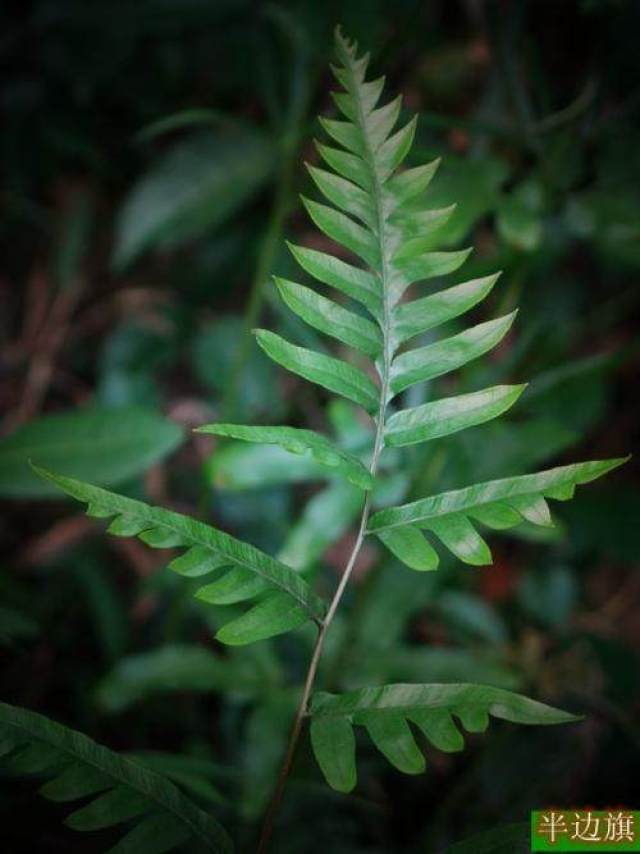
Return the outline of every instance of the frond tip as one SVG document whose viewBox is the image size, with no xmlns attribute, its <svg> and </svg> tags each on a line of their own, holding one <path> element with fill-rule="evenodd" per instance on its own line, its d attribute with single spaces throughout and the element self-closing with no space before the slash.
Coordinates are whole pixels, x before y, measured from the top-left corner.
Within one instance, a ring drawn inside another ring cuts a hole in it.
<svg viewBox="0 0 640 854">
<path fill-rule="evenodd" d="M 470 250 L 429 251 L 433 233 L 454 213 L 455 205 L 433 210 L 414 203 L 417 196 L 427 188 L 440 162 L 402 171 L 402 165 L 412 144 L 416 126 L 415 116 L 396 131 L 401 112 L 401 97 L 380 105 L 385 79 L 365 80 L 369 56 L 357 57 L 357 46 L 336 29 L 336 50 L 340 65 L 331 68 L 343 91 L 331 93 L 343 118 L 320 118 L 320 123 L 332 144 L 317 143 L 318 152 L 328 168 L 307 164 L 311 177 L 327 204 L 303 197 L 302 201 L 312 221 L 333 242 L 343 247 L 357 263 L 304 247 L 289 246 L 300 266 L 319 282 L 360 303 L 370 315 L 369 319 L 294 281 L 275 279 L 285 304 L 312 327 L 373 360 L 365 372 L 350 361 L 307 350 L 263 330 L 256 331 L 259 346 L 278 364 L 334 393 L 347 397 L 375 416 L 397 394 L 412 384 L 453 370 L 496 345 L 513 321 L 513 315 L 482 325 L 438 344 L 437 354 L 417 349 L 398 354 L 397 350 L 411 338 L 469 310 L 490 291 L 497 276 L 467 282 L 431 296 L 402 304 L 404 294 L 413 283 L 453 273 L 468 257 Z M 438 370 L 426 368 L 433 354 L 438 356 Z M 377 385 L 369 378 L 374 371 L 379 375 Z"/>
</svg>

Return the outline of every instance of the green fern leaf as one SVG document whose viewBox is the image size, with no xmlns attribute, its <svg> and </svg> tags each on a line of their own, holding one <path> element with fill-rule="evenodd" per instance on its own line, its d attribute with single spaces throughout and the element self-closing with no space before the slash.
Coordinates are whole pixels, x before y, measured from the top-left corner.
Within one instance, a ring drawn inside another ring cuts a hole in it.
<svg viewBox="0 0 640 854">
<path fill-rule="evenodd" d="M 80 799 L 92 799 L 66 818 L 65 822 L 70 828 L 80 831 L 96 830 L 134 822 L 123 838 L 110 850 L 110 854 L 145 851 L 154 854 L 169 851 L 190 841 L 198 844 L 204 850 L 225 854 L 233 851 L 233 844 L 223 827 L 210 815 L 199 808 L 171 782 L 140 762 L 115 753 L 84 735 L 34 712 L 0 702 L 0 738 L 2 762 L 9 770 L 20 773 L 32 773 L 46 776 L 49 780 L 39 792 L 51 801 L 64 803 Z"/>
<path fill-rule="evenodd" d="M 267 330 L 257 330 L 256 334 L 259 345 L 273 360 L 289 370 L 325 388 L 357 403 L 369 411 L 375 411 L 378 405 L 379 391 L 371 379 L 361 370 L 341 360 L 304 348 L 293 345 L 278 335 Z"/>
<path fill-rule="evenodd" d="M 417 335 L 423 333 L 463 314 L 485 298 L 492 289 L 500 274 L 493 275 L 469 281 L 435 293 L 426 297 L 397 305 L 393 311 L 393 330 L 399 344 Z"/>
<path fill-rule="evenodd" d="M 338 290 L 365 306 L 378 321 L 382 317 L 383 309 L 382 297 L 376 277 L 369 272 L 353 266 L 329 254 L 289 243 L 288 246 L 295 259 L 304 270 L 320 282 Z"/>
<path fill-rule="evenodd" d="M 199 521 L 161 508 L 153 507 L 99 488 L 34 467 L 37 473 L 74 498 L 88 504 L 88 514 L 100 518 L 115 517 L 108 530 L 118 536 L 137 536 L 150 546 L 157 548 L 182 547 L 188 551 L 168 565 L 175 571 L 186 576 L 197 577 L 222 569 L 225 575 L 195 592 L 195 596 L 209 603 L 224 604 L 265 596 L 246 613 L 222 627 L 217 634 L 218 639 L 229 644 L 243 644 L 280 634 L 311 620 L 320 623 L 324 615 L 324 605 L 300 576 L 287 566 L 259 550 Z"/>
<path fill-rule="evenodd" d="M 484 322 L 456 335 L 430 345 L 405 352 L 395 358 L 391 370 L 391 388 L 394 393 L 401 391 L 418 382 L 433 379 L 457 369 L 487 352 L 502 340 L 511 327 L 516 315 L 515 311 L 499 319 Z"/>
<path fill-rule="evenodd" d="M 330 336 L 373 357 L 378 355 L 382 348 L 382 336 L 379 328 L 369 321 L 318 294 L 311 289 L 289 281 L 276 278 L 275 281 L 281 296 L 290 309 L 300 316 L 309 325 Z"/>
<path fill-rule="evenodd" d="M 322 128 L 340 148 L 318 144 L 318 151 L 332 171 L 308 165 L 310 175 L 329 205 L 302 198 L 307 211 L 320 230 L 366 264 L 366 270 L 326 253 L 291 245 L 290 250 L 303 269 L 320 282 L 361 303 L 372 315 L 372 322 L 298 283 L 275 279 L 284 303 L 313 327 L 374 359 L 380 385 L 351 363 L 302 348 L 262 329 L 256 332 L 259 345 L 277 364 L 359 404 L 375 417 L 385 444 L 408 444 L 443 435 L 497 417 L 516 399 L 518 390 L 486 390 L 476 397 L 435 403 L 427 410 L 396 413 L 385 427 L 387 404 L 394 396 L 415 383 L 441 376 L 484 354 L 505 336 L 516 314 L 483 323 L 457 335 L 424 347 L 397 352 L 404 342 L 469 310 L 489 293 L 498 275 L 470 281 L 406 303 L 400 301 L 412 283 L 454 272 L 467 259 L 470 250 L 428 251 L 434 233 L 449 218 L 455 206 L 435 210 L 415 205 L 415 197 L 428 187 L 439 161 L 402 172 L 398 169 L 409 151 L 415 130 L 415 119 L 393 132 L 400 114 L 401 98 L 378 107 L 384 81 L 365 81 L 368 58 L 357 58 L 354 47 L 337 33 L 336 44 L 341 65 L 332 70 L 346 91 L 334 94 L 334 99 L 345 120 L 321 119 Z"/>
<path fill-rule="evenodd" d="M 545 498 L 567 500 L 572 497 L 576 486 L 596 479 L 626 462 L 627 458 L 586 462 L 551 469 L 540 473 L 496 480 L 436 495 L 400 506 L 382 510 L 371 516 L 368 529 L 388 543 L 389 532 L 402 530 L 407 526 L 429 530 L 463 562 L 479 565 L 491 563 L 491 552 L 475 529 L 471 519 L 494 529 L 510 528 L 524 520 L 543 526 L 552 524 Z"/>
<path fill-rule="evenodd" d="M 374 359 L 379 381 L 376 385 L 362 370 L 347 362 L 297 347 L 270 333 L 258 330 L 258 343 L 278 364 L 365 407 L 376 420 L 376 437 L 371 469 L 375 475 L 382 448 L 430 441 L 486 422 L 503 414 L 516 402 L 526 385 L 498 386 L 390 412 L 389 403 L 409 387 L 449 374 L 490 351 L 506 337 L 517 313 L 486 321 L 424 346 L 410 347 L 411 339 L 468 312 L 491 292 L 499 273 L 468 281 L 424 296 L 406 293 L 415 283 L 454 272 L 463 264 L 471 250 L 433 251 L 434 238 L 455 207 L 431 209 L 419 200 L 434 176 L 439 161 L 401 171 L 415 132 L 415 119 L 395 130 L 401 107 L 400 98 L 379 106 L 384 80 L 366 81 L 369 56 L 357 57 L 356 47 L 336 31 L 336 49 L 340 64 L 332 69 L 344 91 L 332 94 L 343 119 L 321 118 L 321 125 L 333 143 L 316 145 L 329 170 L 309 165 L 310 175 L 329 205 L 302 199 L 312 219 L 325 234 L 365 264 L 364 270 L 330 254 L 295 246 L 289 247 L 302 268 L 315 279 L 357 301 L 372 315 L 370 321 L 294 282 L 276 280 L 285 303 L 311 326 Z M 476 529 L 477 522 L 495 530 L 511 527 L 523 519 L 544 525 L 551 524 L 545 497 L 563 497 L 588 470 L 583 467 L 569 469 L 576 476 L 549 493 L 536 491 L 537 476 L 506 481 L 506 495 L 487 498 L 492 485 L 482 484 L 455 493 L 473 493 L 475 503 L 465 511 L 428 509 L 440 505 L 440 495 L 401 507 L 382 510 L 372 516 L 367 527 L 407 566 L 422 571 L 437 568 L 439 558 L 423 531 L 434 537 L 462 561 L 476 565 L 491 563 L 491 551 Z M 601 474 L 614 466 L 605 462 Z"/>
<path fill-rule="evenodd" d="M 302 454 L 309 452 L 315 461 L 343 475 L 347 480 L 365 490 L 372 489 L 374 482 L 373 477 L 358 458 L 334 445 L 329 439 L 313 431 L 285 426 L 250 426 L 230 424 L 209 424 L 197 428 L 197 432 L 229 437 L 244 441 L 278 445 L 295 454 Z"/>
<path fill-rule="evenodd" d="M 303 572 L 311 568 L 314 564 L 331 545 L 339 540 L 356 520 L 362 508 L 361 494 L 358 489 L 343 481 L 336 480 L 310 499 L 290 531 L 278 555 L 280 559 L 292 567 Z"/>
<path fill-rule="evenodd" d="M 357 776 L 356 771 L 354 726 L 363 726 L 375 745 L 395 767 L 405 773 L 416 774 L 425 770 L 424 756 L 415 741 L 410 725 L 418 729 L 435 748 L 447 752 L 456 752 L 464 748 L 464 738 L 454 721 L 454 715 L 468 732 L 483 732 L 488 726 L 489 716 L 521 724 L 544 725 L 565 723 L 580 720 L 576 716 L 503 689 L 470 684 L 393 684 L 336 695 L 320 692 L 314 696 L 311 708 L 311 741 L 316 758 L 329 785 L 341 792 L 349 792 L 355 787 Z"/>
<path fill-rule="evenodd" d="M 439 562 L 438 555 L 418 528 L 410 525 L 404 527 L 385 530 L 378 533 L 379 538 L 395 556 L 412 569 L 419 571 L 427 571 L 436 569 Z"/>
<path fill-rule="evenodd" d="M 551 525 L 546 498 L 567 500 L 576 487 L 606 473 L 625 460 L 583 463 L 534 474 L 483 483 L 371 513 L 383 449 L 431 440 L 496 418 L 515 403 L 524 386 L 497 386 L 403 410 L 401 394 L 414 385 L 446 375 L 489 352 L 503 340 L 513 324 L 515 313 L 481 323 L 425 345 L 412 346 L 412 339 L 466 313 L 489 294 L 498 276 L 476 279 L 424 295 L 421 282 L 454 273 L 466 260 L 471 250 L 434 251 L 440 229 L 454 211 L 453 206 L 431 209 L 420 200 L 437 170 L 438 161 L 402 171 L 417 128 L 415 117 L 396 130 L 401 111 L 400 98 L 379 106 L 384 79 L 366 80 L 369 56 L 357 57 L 356 46 L 336 33 L 338 64 L 332 71 L 344 90 L 333 95 L 342 118 L 326 118 L 320 123 L 332 144 L 317 143 L 317 151 L 327 167 L 309 166 L 311 178 L 325 200 L 302 199 L 308 213 L 320 231 L 340 247 L 336 255 L 300 246 L 289 246 L 300 267 L 317 282 L 360 304 L 357 311 L 293 281 L 276 279 L 276 287 L 289 308 L 312 327 L 358 352 L 339 358 L 301 347 L 267 330 L 255 330 L 259 347 L 281 367 L 361 406 L 376 422 L 372 449 L 357 449 L 371 459 L 368 473 L 356 458 L 332 445 L 324 436 L 291 428 L 212 425 L 205 430 L 247 441 L 262 441 L 312 456 L 314 462 L 332 468 L 352 484 L 335 482 L 311 501 L 282 551 L 301 569 L 327 545 L 327 532 L 344 530 L 357 506 L 361 509 L 360 534 L 328 612 L 301 577 L 285 564 L 202 523 L 45 472 L 40 473 L 70 495 L 88 503 L 90 515 L 115 518 L 109 530 L 117 535 L 138 536 L 153 547 L 187 549 L 170 567 L 191 578 L 217 573 L 195 594 L 204 601 L 222 605 L 256 599 L 250 610 L 221 629 L 218 638 L 230 644 L 245 643 L 285 632 L 311 619 L 321 627 L 302 698 L 301 712 L 309 713 L 308 701 L 324 639 L 354 566 L 364 535 L 376 535 L 396 557 L 416 571 L 436 569 L 439 558 L 429 538 L 435 538 L 462 561 L 478 565 L 491 562 L 491 551 L 474 526 L 506 529 L 525 519 L 538 525 Z M 354 725 L 364 725 L 378 748 L 401 770 L 417 774 L 425 764 L 410 728 L 416 725 L 439 750 L 460 750 L 465 743 L 452 715 L 470 732 L 482 731 L 491 715 L 522 723 L 561 723 L 574 717 L 504 690 L 471 685 L 390 685 L 336 697 L 320 693 L 313 700 L 311 732 L 314 750 L 330 784 L 346 792 L 356 784 Z M 121 807 L 121 793 L 116 789 L 105 806 L 137 812 L 141 806 L 133 799 Z M 336 493 L 339 499 L 339 520 L 331 513 Z M 91 810 L 80 821 L 96 821 Z"/>
<path fill-rule="evenodd" d="M 389 446 L 405 446 L 449 435 L 472 426 L 479 425 L 504 413 L 516 402 L 526 387 L 526 384 L 510 386 L 498 386 L 471 393 L 433 401 L 414 408 L 406 409 L 392 415 L 388 418 L 385 429 L 385 443 Z"/>
</svg>

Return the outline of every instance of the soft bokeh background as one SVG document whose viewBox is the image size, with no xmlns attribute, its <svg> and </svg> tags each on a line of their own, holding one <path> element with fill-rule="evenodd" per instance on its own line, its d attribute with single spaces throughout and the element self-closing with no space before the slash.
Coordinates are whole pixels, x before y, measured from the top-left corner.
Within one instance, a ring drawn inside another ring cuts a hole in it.
<svg viewBox="0 0 640 854">
<path fill-rule="evenodd" d="M 132 3 L 37 0 L 2 9 L 2 295 L 0 494 L 3 498 L 0 621 L 2 699 L 41 711 L 117 749 L 171 753 L 199 794 L 249 851 L 271 785 L 312 638 L 306 631 L 240 650 L 224 650 L 212 640 L 218 614 L 193 600 L 183 582 L 165 571 L 167 556 L 132 540 L 114 540 L 30 475 L 26 459 L 196 515 L 287 559 L 326 593 L 333 588 L 351 542 L 358 501 L 343 485 L 321 481 L 308 464 L 272 449 L 193 439 L 189 428 L 221 416 L 330 429 L 354 448 L 367 441 L 367 426 L 352 409 L 285 375 L 260 355 L 247 330 L 259 320 L 309 346 L 325 346 L 275 299 L 268 272 L 294 273 L 284 239 L 322 245 L 296 199 L 300 191 L 314 194 L 302 161 L 314 161 L 315 114 L 329 111 L 331 31 L 338 21 L 372 53 L 372 65 L 421 117 L 412 162 L 445 157 L 430 197 L 434 208 L 457 200 L 460 207 L 442 235 L 442 248 L 473 245 L 476 250 L 454 282 L 502 268 L 499 285 L 472 317 L 482 320 L 521 306 L 515 330 L 496 353 L 414 398 L 532 380 L 519 405 L 507 417 L 389 460 L 390 501 L 575 460 L 619 456 L 633 449 L 636 428 L 640 251 L 640 5 L 635 0 L 283 2 L 263 4 L 238 0 L 142 0 Z M 329 791 L 304 744 L 288 789 L 275 852 L 435 852 L 480 831 L 528 819 L 529 809 L 550 805 L 638 806 L 638 720 L 640 495 L 633 463 L 556 509 L 557 528 L 544 538 L 530 529 L 493 539 L 496 564 L 480 570 L 444 562 L 440 572 L 420 577 L 369 547 L 332 636 L 322 677 L 335 690 L 391 681 L 480 681 L 521 691 L 588 716 L 579 726 L 526 729 L 496 723 L 458 756 L 429 752 L 426 776 L 402 778 L 362 741 L 359 788 L 349 797 Z M 0 806 L 3 851 L 20 853 L 106 850 L 110 834 L 74 834 L 63 826 L 64 809 L 38 798 L 36 780 L 6 776 Z"/>
</svg>

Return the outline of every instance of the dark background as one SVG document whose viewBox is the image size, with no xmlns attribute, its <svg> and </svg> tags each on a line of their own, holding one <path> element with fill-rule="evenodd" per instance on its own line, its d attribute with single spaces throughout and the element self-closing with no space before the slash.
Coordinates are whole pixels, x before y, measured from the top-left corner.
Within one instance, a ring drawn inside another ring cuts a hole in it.
<svg viewBox="0 0 640 854">
<path fill-rule="evenodd" d="M 124 432 L 137 430 L 140 406 L 154 415 L 157 449 L 133 456 L 124 475 L 108 477 L 115 448 L 89 454 L 82 476 L 202 517 L 275 553 L 287 541 L 304 501 L 327 491 L 306 560 L 320 590 L 331 590 L 353 536 L 349 496 L 301 483 L 296 462 L 193 439 L 187 429 L 230 413 L 249 422 L 289 423 L 326 429 L 325 396 L 267 364 L 245 331 L 258 320 L 309 346 L 316 338 L 274 300 L 268 272 L 294 273 L 283 239 L 321 245 L 296 196 L 313 193 L 302 160 L 315 161 L 316 113 L 330 111 L 331 30 L 338 22 L 372 54 L 372 67 L 420 118 L 412 163 L 444 156 L 432 191 L 433 207 L 460 202 L 442 247 L 476 247 L 456 282 L 502 268 L 499 286 L 473 316 L 483 320 L 520 306 L 516 329 L 495 355 L 465 369 L 449 391 L 532 380 L 512 417 L 433 444 L 427 456 L 402 458 L 396 475 L 401 497 L 574 461 L 619 456 L 633 450 L 636 427 L 640 250 L 640 4 L 631 0 L 244 3 L 239 0 L 142 0 L 130 3 L 41 0 L 4 6 L 0 16 L 2 73 L 1 434 L 18 438 L 22 468 L 35 452 L 23 427 L 51 413 L 114 410 Z M 385 681 L 477 681 L 507 687 L 587 715 L 578 726 L 528 729 L 496 724 L 453 757 L 427 750 L 428 773 L 416 778 L 399 776 L 364 741 L 359 751 L 359 786 L 350 797 L 326 789 L 305 743 L 300 752 L 273 850 L 280 852 L 435 852 L 476 832 L 528 819 L 529 810 L 549 805 L 638 806 L 638 556 L 640 499 L 633 462 L 557 509 L 557 532 L 544 544 L 533 532 L 493 538 L 495 565 L 479 570 L 448 563 L 426 580 L 370 549 L 360 567 L 323 674 L 342 690 Z M 115 749 L 165 751 L 198 758 L 189 773 L 200 783 L 200 797 L 251 851 L 310 644 L 304 632 L 228 653 L 211 639 L 218 618 L 196 604 L 164 569 L 168 558 L 134 541 L 110 539 L 74 507 L 28 483 L 18 495 L 15 455 L 0 443 L 3 559 L 0 565 L 1 696 L 82 730 Z M 75 834 L 61 824 L 66 808 L 42 800 L 32 779 L 6 776 L 0 808 L 4 852 L 103 851 L 111 834 Z M 74 473 L 74 421 L 62 428 L 70 445 L 55 464 Z M 347 408 L 330 415 L 348 434 L 360 429 Z M 170 431 L 160 413 L 186 430 L 181 444 Z"/>
</svg>

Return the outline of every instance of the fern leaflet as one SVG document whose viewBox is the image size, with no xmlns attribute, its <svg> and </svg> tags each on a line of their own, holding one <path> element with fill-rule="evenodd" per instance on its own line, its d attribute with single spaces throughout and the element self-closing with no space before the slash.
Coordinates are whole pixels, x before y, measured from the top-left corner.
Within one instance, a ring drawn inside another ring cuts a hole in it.
<svg viewBox="0 0 640 854">
<path fill-rule="evenodd" d="M 65 818 L 65 822 L 70 828 L 80 831 L 92 831 L 127 823 L 133 825 L 111 850 L 109 854 L 137 854 L 141 851 L 157 854 L 175 849 L 188 841 L 197 842 L 202 850 L 227 854 L 235 849 L 226 832 L 215 819 L 198 807 L 167 779 L 146 767 L 144 763 L 115 753 L 84 735 L 31 711 L 0 702 L 0 757 L 3 765 L 13 772 L 43 775 L 50 779 L 39 792 L 51 801 L 64 803 L 81 799 L 86 802 Z"/>
</svg>

